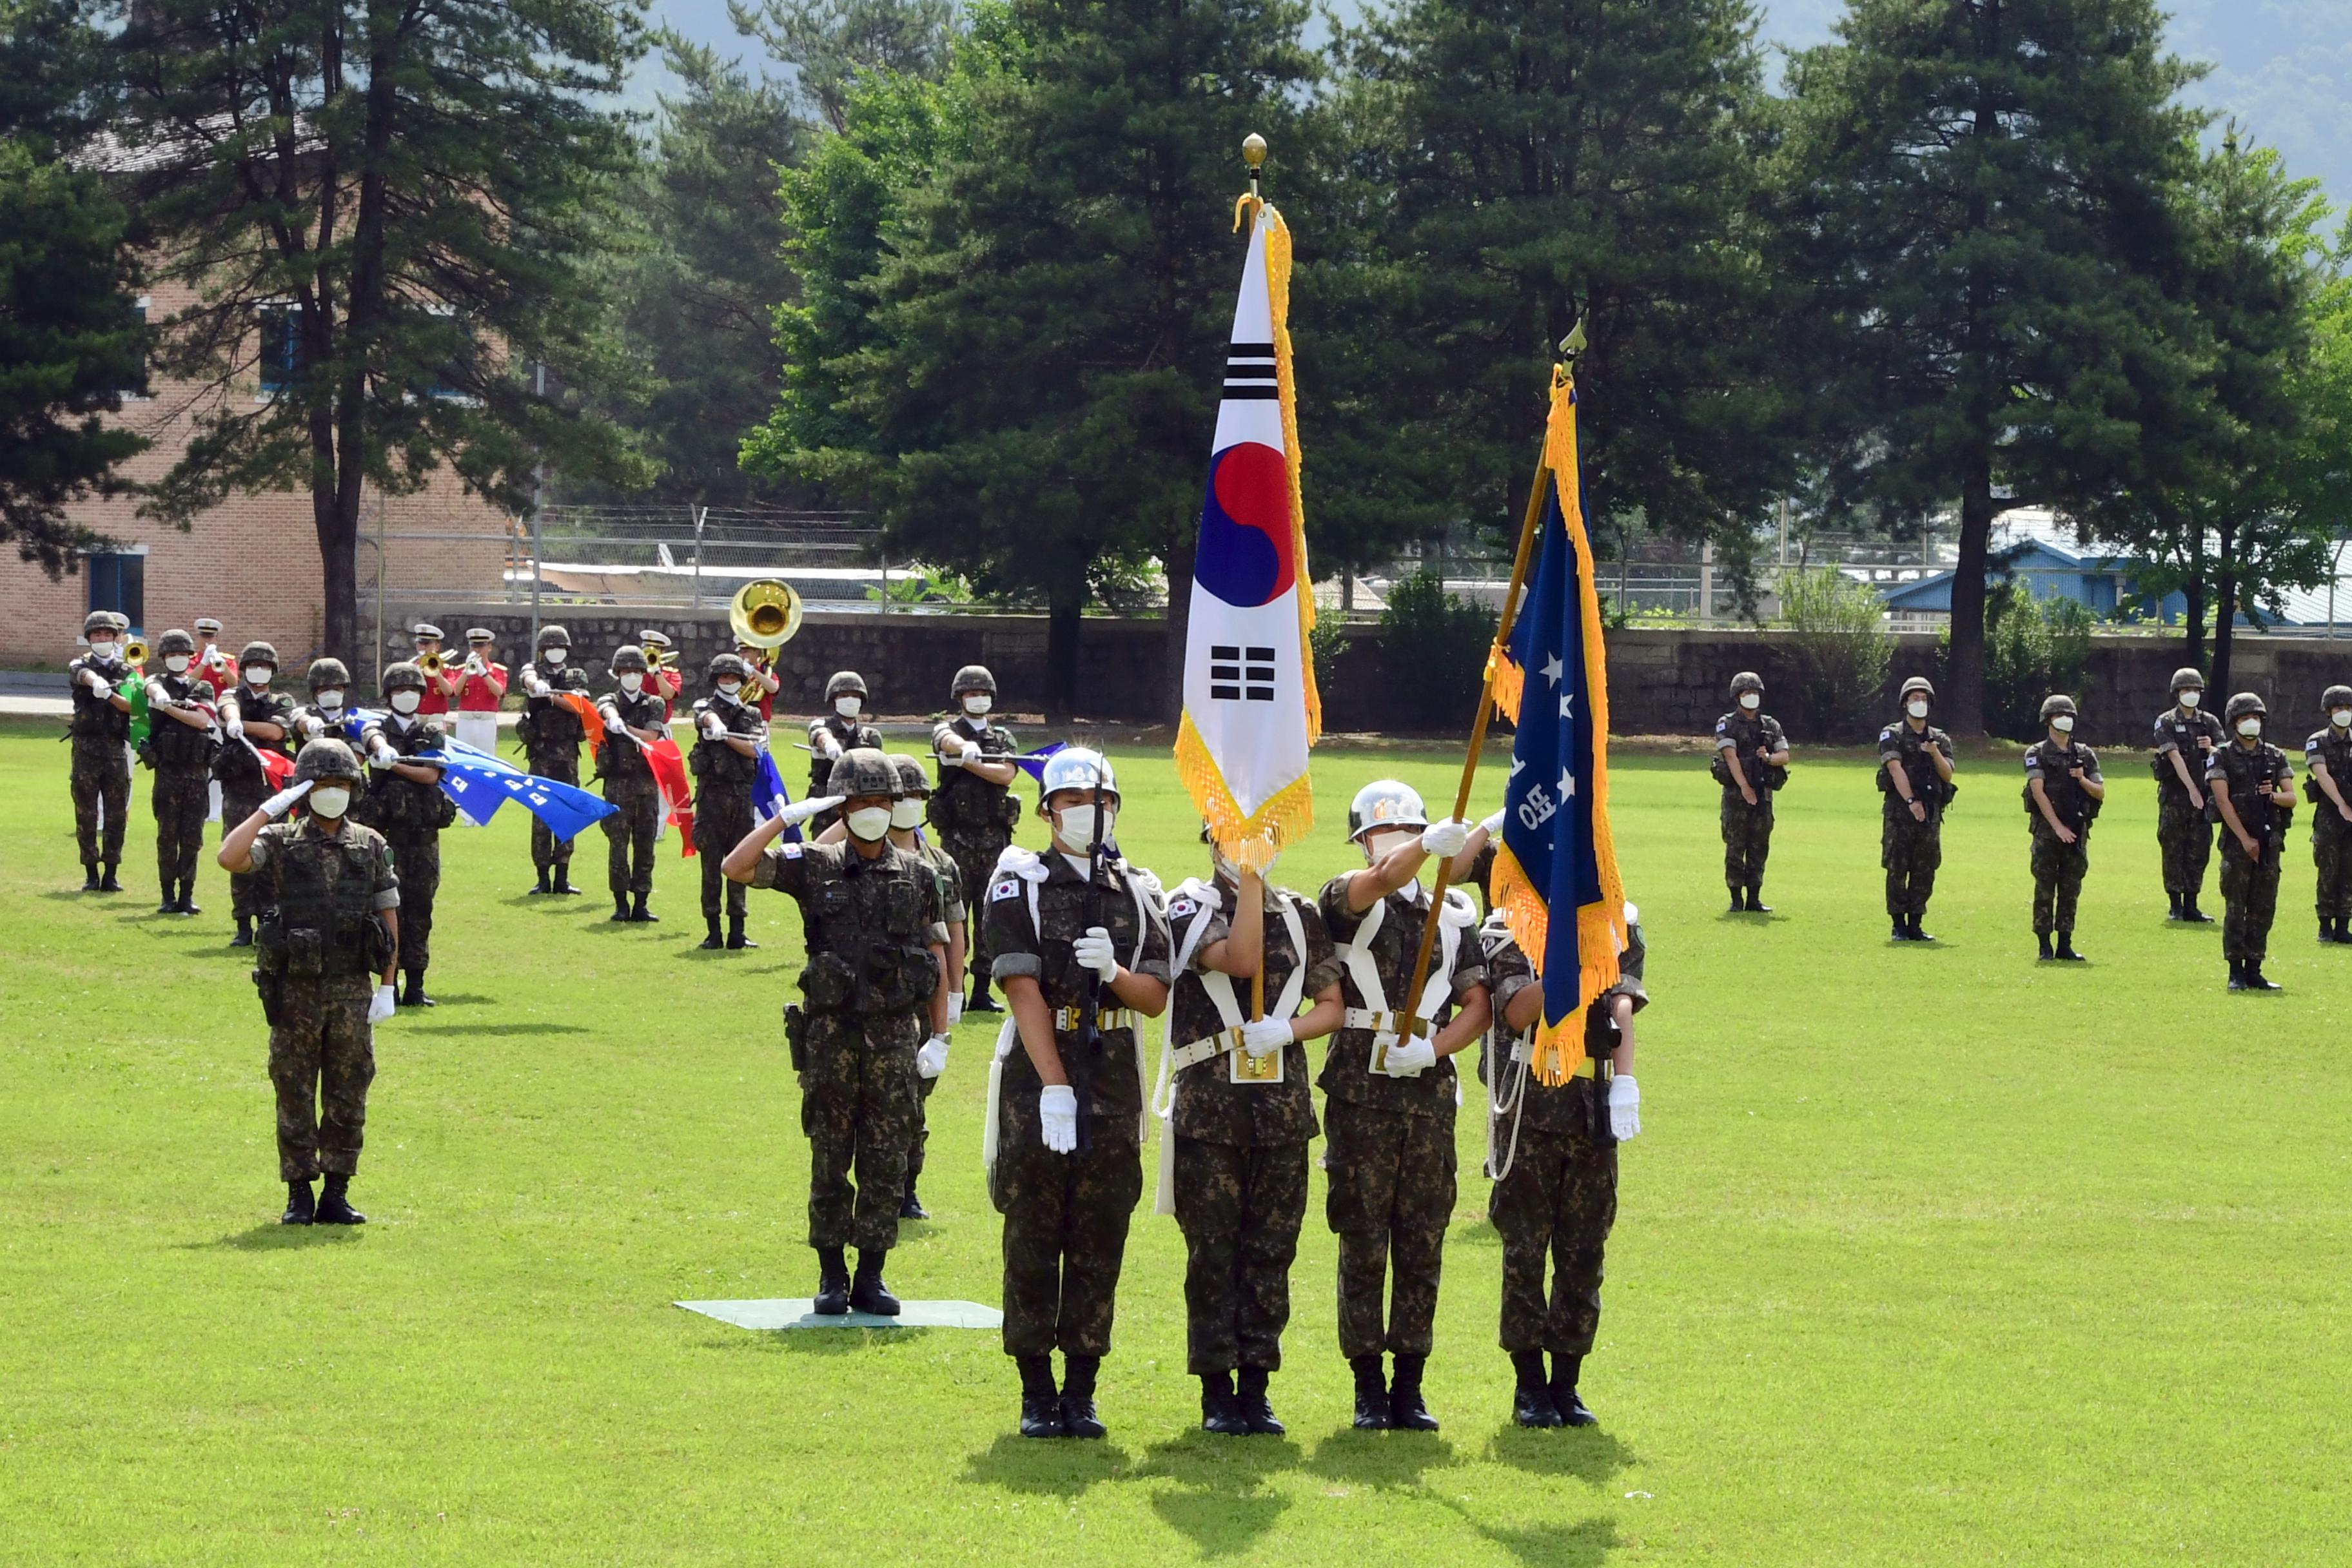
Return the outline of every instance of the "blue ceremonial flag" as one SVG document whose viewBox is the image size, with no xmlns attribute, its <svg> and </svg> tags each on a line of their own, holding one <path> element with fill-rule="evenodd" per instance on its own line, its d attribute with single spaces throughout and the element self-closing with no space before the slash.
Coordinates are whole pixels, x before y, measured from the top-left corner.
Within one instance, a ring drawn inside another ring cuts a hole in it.
<svg viewBox="0 0 2352 1568">
<path fill-rule="evenodd" d="M 772 753 L 763 747 L 759 754 L 759 769 L 752 786 L 751 803 L 757 819 L 764 822 L 775 816 L 791 803 L 791 797 Z M 788 826 L 780 837 L 790 842 L 802 842 L 803 835 L 798 826 Z"/>
<path fill-rule="evenodd" d="M 1066 748 L 1066 742 L 1055 742 L 1029 752 L 1011 758 L 1016 765 L 1042 785 L 1045 764 L 1053 756 Z"/>
<path fill-rule="evenodd" d="M 1544 1004 L 1533 1065 L 1544 1083 L 1560 1083 L 1583 1060 L 1583 1010 L 1619 977 L 1618 959 L 1623 940 L 1622 895 L 1608 816 L 1606 665 L 1590 548 L 1580 509 L 1573 384 L 1564 373 L 1556 375 L 1546 446 L 1545 491 L 1537 569 L 1496 679 L 1496 701 L 1517 724 L 1503 836 L 1492 878 L 1492 899 L 1540 976 Z"/>
<path fill-rule="evenodd" d="M 571 840 L 618 808 L 580 787 L 526 773 L 511 764 L 453 739 L 445 739 L 443 752 L 417 753 L 406 761 L 435 763 L 443 769 L 441 787 L 470 820 L 485 826 L 509 799 L 515 801 L 541 820 L 559 839 Z"/>
</svg>

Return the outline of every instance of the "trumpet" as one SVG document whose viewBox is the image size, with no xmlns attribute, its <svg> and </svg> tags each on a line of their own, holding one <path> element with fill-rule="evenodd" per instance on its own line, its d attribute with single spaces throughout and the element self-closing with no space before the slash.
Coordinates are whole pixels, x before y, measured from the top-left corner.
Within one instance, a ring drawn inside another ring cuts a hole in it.
<svg viewBox="0 0 2352 1568">
<path fill-rule="evenodd" d="M 641 650 L 650 671 L 659 672 L 665 668 L 665 650 L 656 645 L 648 643 L 643 646 Z"/>
<path fill-rule="evenodd" d="M 730 625 L 739 643 L 772 653 L 795 636 L 803 621 L 803 610 L 800 596 L 791 584 L 780 579 L 754 579 L 737 591 L 729 607 Z"/>
<path fill-rule="evenodd" d="M 421 671 L 428 677 L 436 678 L 442 674 L 446 664 L 444 657 L 437 651 L 420 653 L 415 661 Z"/>
<path fill-rule="evenodd" d="M 133 638 L 127 642 L 122 651 L 125 662 L 135 668 L 143 666 L 152 656 L 149 645 L 142 639 Z"/>
</svg>

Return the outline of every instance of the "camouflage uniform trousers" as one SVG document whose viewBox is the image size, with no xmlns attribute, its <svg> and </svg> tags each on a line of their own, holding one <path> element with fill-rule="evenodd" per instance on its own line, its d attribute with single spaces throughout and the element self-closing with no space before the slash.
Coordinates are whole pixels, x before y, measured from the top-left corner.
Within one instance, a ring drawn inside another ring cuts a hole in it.
<svg viewBox="0 0 2352 1568">
<path fill-rule="evenodd" d="M 225 784 L 223 791 L 222 823 L 223 837 L 257 810 L 270 793 L 266 777 L 258 786 L 250 784 Z M 257 918 L 267 910 L 263 880 L 253 874 L 232 874 L 229 879 L 232 913 L 238 918 Z"/>
<path fill-rule="evenodd" d="M 1331 1099 L 1326 1111 L 1327 1220 L 1339 1237 L 1338 1328 L 1341 1352 L 1349 1358 L 1382 1352 L 1426 1356 L 1431 1351 L 1445 1231 L 1455 1201 L 1457 1160 L 1452 1116 L 1419 1116 Z M 1384 1331 L 1382 1307 L 1392 1253 L 1393 1279 Z"/>
<path fill-rule="evenodd" d="M 398 929 L 398 963 L 403 969 L 419 971 L 429 965 L 435 900 L 440 878 L 440 859 L 437 832 L 411 840 L 386 835 L 399 886 Z"/>
<path fill-rule="evenodd" d="M 1926 823 L 1915 822 L 1898 801 L 1900 815 L 1886 814 L 1882 820 L 1882 865 L 1885 872 L 1885 907 L 1890 919 L 1907 920 L 1924 916 L 1941 861 L 1940 818 L 1931 816 Z"/>
<path fill-rule="evenodd" d="M 1757 805 L 1749 807 L 1737 790 L 1725 790 L 1721 800 L 1720 823 L 1725 847 L 1725 879 L 1727 887 L 1738 889 L 1762 883 L 1774 822 L 1772 794 L 1759 789 Z"/>
<path fill-rule="evenodd" d="M 904 1015 L 869 1019 L 822 1016 L 810 1020 L 801 1081 L 803 1130 L 810 1141 L 809 1245 L 820 1248 L 855 1246 L 864 1251 L 883 1251 L 896 1245 L 911 1123 L 919 1112 L 915 1056 L 921 1037 L 915 1017 Z"/>
<path fill-rule="evenodd" d="M 925 1166 L 928 1139 L 928 1102 L 939 1083 L 937 1079 L 924 1079 L 918 1076 L 918 1102 L 908 1145 L 907 1166 L 907 1189 L 912 1192 Z"/>
<path fill-rule="evenodd" d="M 1305 1140 L 1248 1147 L 1170 1134 L 1175 1137 L 1175 1215 L 1185 1238 L 1188 1260 L 1185 1286 L 1188 1329 L 1188 1371 L 1196 1375 L 1246 1366 L 1273 1371 L 1280 1367 L 1280 1338 L 1290 1316 L 1289 1280 L 1308 1196 L 1308 1152 Z"/>
<path fill-rule="evenodd" d="M 2087 870 L 2087 833 L 2079 830 L 2074 844 L 2063 845 L 2052 834 L 2039 830 L 2032 833 L 2030 865 L 2034 882 L 2032 910 L 2033 929 L 2037 935 L 2069 934 L 2074 930 L 2078 897 Z"/>
<path fill-rule="evenodd" d="M 76 738 L 71 742 L 69 789 L 76 814 L 76 829 L 80 862 L 87 868 L 121 863 L 131 779 L 131 760 L 122 741 Z M 101 846 L 100 807 L 103 814 Z"/>
<path fill-rule="evenodd" d="M 1003 1218 L 1003 1347 L 1009 1356 L 1045 1355 L 1059 1348 L 1065 1354 L 1103 1356 L 1110 1351 L 1117 1292 L 1132 1213 L 1142 1194 L 1141 1146 L 1096 1118 L 1088 1146 L 1066 1155 L 1044 1146 L 1034 1096 L 1007 1096 L 1000 1110 L 1000 1141 L 990 1195 Z"/>
<path fill-rule="evenodd" d="M 2221 889 L 2226 904 L 2222 929 L 2224 957 L 2230 961 L 2260 963 L 2266 954 L 2267 939 L 2275 913 L 2282 859 L 2280 835 L 2273 834 L 2263 843 L 2260 860 L 2250 859 L 2233 834 L 2223 834 L 2221 850 Z"/>
<path fill-rule="evenodd" d="M 663 818 L 662 798 L 656 782 L 649 777 L 606 780 L 604 797 L 620 809 L 602 820 L 602 826 L 608 839 L 608 887 L 615 898 L 626 894 L 649 895 L 652 889 L 655 841 Z"/>
<path fill-rule="evenodd" d="M 532 858 L 535 869 L 544 872 L 551 869 L 567 870 L 572 856 L 574 840 L 556 838 L 548 824 L 534 815 L 531 826 Z M 528 771 L 539 777 L 576 786 L 579 782 L 579 764 L 576 746 L 544 752 L 533 751 L 527 753 Z"/>
<path fill-rule="evenodd" d="M 739 801 L 707 794 L 698 796 L 694 816 L 694 842 L 700 867 L 700 909 L 707 921 L 719 920 L 722 906 L 729 919 L 740 923 L 746 917 L 748 887 L 727 879 L 721 868 L 726 856 L 751 832 L 756 823 L 747 797 Z"/>
<path fill-rule="evenodd" d="M 282 1181 L 308 1181 L 321 1173 L 353 1175 L 362 1144 L 368 1090 L 375 1071 L 368 1012 L 377 979 L 362 974 L 284 979 L 278 1022 L 270 1028 L 268 1072 L 276 1091 L 278 1144 Z"/>
<path fill-rule="evenodd" d="M 999 856 L 1011 839 L 1003 834 L 974 834 L 960 831 L 944 834 L 940 842 L 958 867 L 961 876 L 962 900 L 971 915 L 967 923 L 968 994 L 975 994 L 984 986 L 992 972 L 992 954 L 988 946 L 986 920 L 982 917 L 991 881 Z"/>
<path fill-rule="evenodd" d="M 2324 799 L 2316 805 L 2312 832 L 2312 844 L 2315 870 L 2315 911 L 2321 921 L 2338 921 L 2352 917 L 2352 824 L 2347 824 L 2332 804 Z"/>
<path fill-rule="evenodd" d="M 2163 880 L 2167 893 L 2194 896 L 2201 891 L 2213 847 L 2214 829 L 2200 810 L 2191 806 L 2186 795 L 2173 790 L 2160 790 L 2157 826 L 2161 858 Z"/>
<path fill-rule="evenodd" d="M 1502 1280 L 1499 1342 L 1506 1352 L 1537 1351 L 1580 1356 L 1591 1352 L 1600 1317 L 1604 1249 L 1616 1214 L 1617 1148 L 1576 1132 L 1523 1125 L 1508 1174 L 1490 1190 L 1488 1214 L 1502 1240 Z M 1552 1268 L 1549 1300 L 1545 1287 L 1547 1255 Z M 1590 1096 L 1590 1079 L 1576 1079 L 1580 1093 Z"/>
<path fill-rule="evenodd" d="M 205 826 L 210 805 L 207 771 L 158 766 L 151 790 L 151 805 L 157 826 L 156 849 L 159 881 L 168 893 L 177 884 L 193 882 L 205 837 Z"/>
</svg>

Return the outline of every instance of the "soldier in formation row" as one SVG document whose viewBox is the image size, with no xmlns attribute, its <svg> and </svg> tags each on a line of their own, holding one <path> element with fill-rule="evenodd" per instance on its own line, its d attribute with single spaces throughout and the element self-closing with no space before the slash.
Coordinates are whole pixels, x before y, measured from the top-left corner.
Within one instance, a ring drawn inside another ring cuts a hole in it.
<svg viewBox="0 0 2352 1568">
<path fill-rule="evenodd" d="M 1790 747 L 1779 721 L 1761 711 L 1765 688 L 1760 677 L 1750 670 L 1736 674 L 1729 687 L 1735 708 L 1718 719 L 1715 726 L 1713 773 L 1721 787 L 1720 826 L 1726 848 L 1725 879 L 1730 895 L 1730 913 L 1770 913 L 1760 896 L 1774 824 L 1772 797 L 1787 784 Z"/>
</svg>

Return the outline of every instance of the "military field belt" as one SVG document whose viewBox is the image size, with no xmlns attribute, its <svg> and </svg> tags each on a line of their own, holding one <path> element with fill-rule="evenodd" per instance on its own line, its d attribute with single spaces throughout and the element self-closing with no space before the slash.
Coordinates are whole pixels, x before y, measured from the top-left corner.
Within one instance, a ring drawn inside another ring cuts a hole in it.
<svg viewBox="0 0 2352 1568">
<path fill-rule="evenodd" d="M 1180 1072 L 1223 1053 L 1244 1048 L 1243 1028 L 1235 1026 L 1174 1048 L 1172 1055 L 1172 1070 Z"/>
<path fill-rule="evenodd" d="M 1136 1026 L 1139 1022 L 1138 1016 L 1129 1008 L 1099 1008 L 1097 1012 L 1097 1028 L 1102 1031 Z M 1076 1033 L 1080 1026 L 1083 1008 L 1072 1006 L 1055 1009 L 1053 1015 L 1053 1026 L 1058 1033 Z"/>
</svg>

